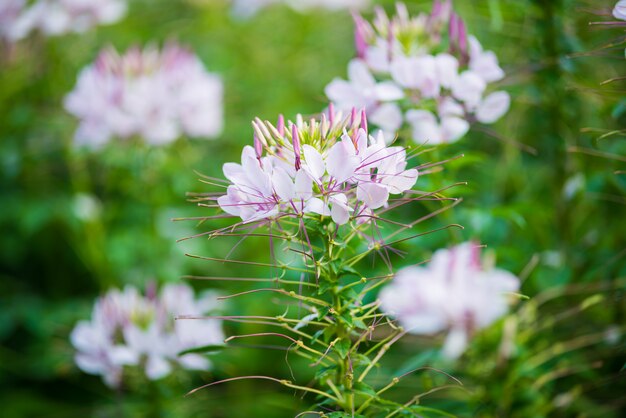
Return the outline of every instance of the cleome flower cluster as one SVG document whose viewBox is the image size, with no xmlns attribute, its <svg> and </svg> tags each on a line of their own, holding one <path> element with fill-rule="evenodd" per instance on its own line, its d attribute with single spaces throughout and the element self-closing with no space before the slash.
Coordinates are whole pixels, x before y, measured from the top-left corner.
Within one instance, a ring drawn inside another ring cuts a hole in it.
<svg viewBox="0 0 626 418">
<path fill-rule="evenodd" d="M 468 35 L 464 22 L 452 9 L 451 2 L 437 0 L 431 13 L 411 17 L 403 3 L 397 3 L 397 14 L 390 18 L 382 8 L 377 8 L 375 20 L 371 23 L 355 13 L 355 38 L 358 57 L 350 61 L 348 69 L 348 80 L 335 79 L 326 88 L 326 96 L 340 109 L 348 109 L 354 106 L 366 108 L 371 122 L 384 131 L 390 139 L 395 131 L 406 125 L 411 129 L 413 140 L 419 143 L 439 144 L 453 142 L 464 136 L 474 122 L 489 124 L 496 121 L 507 112 L 510 105 L 510 96 L 504 91 L 489 92 L 489 84 L 502 79 L 505 75 L 493 51 L 485 51 L 475 36 Z"/>
<path fill-rule="evenodd" d="M 126 13 L 127 5 L 125 0 L 37 0 L 30 3 L 26 0 L 1 0 L 0 5 L 0 37 L 13 42 L 26 37 L 31 33 L 37 31 L 46 36 L 54 36 L 72 32 L 81 33 L 95 26 L 102 24 L 111 24 L 120 20 Z"/>
<path fill-rule="evenodd" d="M 218 203 L 222 210 L 234 216 L 240 217 L 244 223 L 285 216 L 319 215 L 332 217 L 333 221 L 340 225 L 347 223 L 351 218 L 364 223 L 374 210 L 386 206 L 391 195 L 400 194 L 415 185 L 418 175 L 417 169 L 407 169 L 407 157 L 405 148 L 394 146 L 387 146 L 382 135 L 374 137 L 368 134 L 367 120 L 364 110 L 360 114 L 353 108 L 350 115 L 344 118 L 341 113 L 335 113 L 331 104 L 328 115 L 322 114 L 321 118 L 304 121 L 300 115 L 295 122 L 285 123 L 281 115 L 276 126 L 258 119 L 254 121 L 254 147 L 246 146 L 242 151 L 241 164 L 228 163 L 223 166 L 224 175 L 230 182 L 226 195 L 218 197 Z"/>
<path fill-rule="evenodd" d="M 191 51 L 171 42 L 160 50 L 150 45 L 144 49 L 134 48 L 121 55 L 111 47 L 103 50 L 94 63 L 80 73 L 76 87 L 65 99 L 65 108 L 81 121 L 75 136 L 76 144 L 99 148 L 113 137 L 127 139 L 137 135 L 153 146 L 172 142 L 184 134 L 193 137 L 215 137 L 222 131 L 223 117 L 222 101 L 223 87 L 219 77 L 206 71 L 200 60 Z"/>
<path fill-rule="evenodd" d="M 384 288 L 380 295 L 381 309 L 389 315 L 395 317 L 407 332 L 415 334 L 432 334 L 443 331 L 449 330 L 443 350 L 443 354 L 454 359 L 463 353 L 472 335 L 477 331 L 490 325 L 508 311 L 508 294 L 519 290 L 519 279 L 511 273 L 486 266 L 480 259 L 480 248 L 476 243 L 468 242 L 449 249 L 436 251 L 428 267 L 407 267 L 398 272 L 390 285 Z"/>
<path fill-rule="evenodd" d="M 150 288 L 144 297 L 136 288 L 128 286 L 122 290 L 112 290 L 96 301 L 90 321 L 80 321 L 71 333 L 71 342 L 77 351 L 75 360 L 79 368 L 87 373 L 101 376 L 108 386 L 119 387 L 123 382 L 123 366 L 138 366 L 143 368 L 148 379 L 154 380 L 164 377 L 171 372 L 173 364 L 177 364 L 186 369 L 207 370 L 212 365 L 207 358 L 198 354 L 190 353 L 178 356 L 185 350 L 210 345 L 221 345 L 224 339 L 220 321 L 215 319 L 205 320 L 174 320 L 179 315 L 203 315 L 215 308 L 217 298 L 212 294 L 207 294 L 195 300 L 193 289 L 188 286 L 179 284 L 164 285 L 158 296 L 155 287 Z"/>
</svg>

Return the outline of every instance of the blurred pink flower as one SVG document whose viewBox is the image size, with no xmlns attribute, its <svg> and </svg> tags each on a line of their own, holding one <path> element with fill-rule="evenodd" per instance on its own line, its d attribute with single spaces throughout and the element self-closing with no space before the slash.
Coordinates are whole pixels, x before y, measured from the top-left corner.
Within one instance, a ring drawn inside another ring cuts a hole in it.
<svg viewBox="0 0 626 418">
<path fill-rule="evenodd" d="M 207 358 L 198 354 L 186 354 L 179 356 L 181 351 L 202 346 L 223 344 L 223 336 L 220 320 L 174 320 L 180 314 L 200 316 L 216 308 L 215 295 L 207 294 L 196 300 L 192 289 L 185 285 L 170 284 L 163 287 L 159 296 L 153 295 L 142 296 L 135 288 L 128 286 L 123 291 L 113 290 L 98 300 L 94 307 L 91 320 L 79 322 L 71 333 L 70 339 L 77 352 L 75 358 L 77 366 L 86 373 L 101 375 L 108 386 L 116 387 L 121 384 L 123 376 L 123 367 L 145 365 L 145 375 L 152 380 L 161 378 L 170 373 L 174 364 L 180 364 L 183 368 L 207 370 L 211 365 Z"/>
<path fill-rule="evenodd" d="M 37 0 L 27 5 L 21 0 L 3 0 L 7 5 L 0 5 L 0 23 L 7 28 L 4 35 L 13 41 L 26 37 L 31 32 L 37 30 L 48 37 L 73 32 L 82 33 L 95 26 L 116 23 L 126 14 L 127 5 L 125 0 Z M 8 6 L 12 9 L 11 18 L 5 21 L 2 10 Z"/>
<path fill-rule="evenodd" d="M 479 248 L 473 243 L 465 243 L 450 249 L 439 250 L 435 253 L 429 265 L 425 267 L 409 267 L 399 271 L 391 283 L 380 293 L 381 308 L 384 312 L 395 317 L 407 332 L 417 334 L 432 334 L 447 330 L 448 334 L 443 351 L 446 356 L 456 358 L 462 354 L 473 334 L 480 329 L 486 328 L 508 311 L 508 293 L 517 292 L 520 280 L 510 273 L 487 266 L 480 260 Z"/>
<path fill-rule="evenodd" d="M 125 139 L 137 135 L 153 145 L 165 144 L 175 140 L 183 134 L 194 137 L 215 137 L 222 131 L 222 83 L 218 76 L 207 72 L 198 58 L 188 50 L 175 44 L 168 44 L 160 51 L 151 46 L 142 50 L 134 48 L 121 55 L 111 48 L 102 51 L 96 61 L 80 73 L 76 87 L 65 99 L 65 108 L 81 121 L 75 136 L 76 144 L 99 148 L 114 137 Z"/>
<path fill-rule="evenodd" d="M 464 136 L 474 122 L 489 124 L 495 122 L 509 110 L 510 96 L 504 92 L 490 93 L 489 84 L 504 78 L 504 73 L 493 51 L 485 51 L 475 37 L 467 34 L 465 23 L 453 10 L 451 1 L 435 1 L 431 15 L 422 13 L 412 17 L 403 3 L 396 3 L 396 15 L 389 17 L 381 7 L 376 8 L 375 17 L 371 24 L 358 14 L 354 15 L 358 58 L 351 61 L 348 70 L 348 80 L 334 79 L 326 88 L 325 92 L 330 101 L 340 109 L 347 110 L 353 106 L 365 108 L 370 121 L 384 132 L 387 139 L 405 124 L 411 128 L 413 140 L 419 143 L 439 144 L 453 142 Z"/>
</svg>

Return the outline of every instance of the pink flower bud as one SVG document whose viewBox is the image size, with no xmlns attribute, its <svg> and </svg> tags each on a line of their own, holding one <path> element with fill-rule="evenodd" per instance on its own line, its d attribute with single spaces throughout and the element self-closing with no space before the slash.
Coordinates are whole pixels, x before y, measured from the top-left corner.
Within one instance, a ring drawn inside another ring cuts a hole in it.
<svg viewBox="0 0 626 418">
<path fill-rule="evenodd" d="M 278 118 L 277 127 L 277 129 L 280 135 L 283 136 L 285 135 L 285 124 L 284 117 L 281 113 Z"/>
<path fill-rule="evenodd" d="M 366 23 L 360 15 L 355 13 L 353 17 L 355 24 L 355 30 L 354 34 L 355 40 L 355 46 L 358 58 L 365 58 L 367 48 L 366 33 Z"/>
<path fill-rule="evenodd" d="M 329 123 L 331 127 L 334 125 L 335 113 L 334 106 L 332 102 L 331 102 L 328 107 L 328 115 Z"/>
<path fill-rule="evenodd" d="M 296 170 L 300 170 L 301 166 L 301 155 L 300 142 L 297 127 L 296 125 L 292 125 L 292 140 L 295 158 L 295 168 Z"/>
<path fill-rule="evenodd" d="M 258 136 L 256 135 L 254 135 L 254 147 L 257 159 L 261 159 L 263 151 L 263 146 Z"/>
<path fill-rule="evenodd" d="M 361 116 L 360 127 L 364 130 L 367 135 L 368 133 L 368 125 L 366 113 L 365 109 L 362 109 L 361 112 Z"/>
</svg>

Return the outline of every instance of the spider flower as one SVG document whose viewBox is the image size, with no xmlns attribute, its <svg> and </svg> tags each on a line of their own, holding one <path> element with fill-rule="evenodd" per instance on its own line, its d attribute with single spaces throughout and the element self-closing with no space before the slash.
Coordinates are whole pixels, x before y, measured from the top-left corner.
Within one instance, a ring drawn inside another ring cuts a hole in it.
<svg viewBox="0 0 626 418">
<path fill-rule="evenodd" d="M 448 334 L 444 346 L 444 354 L 454 359 L 463 353 L 471 337 L 475 332 L 488 326 L 506 313 L 508 309 L 507 293 L 516 292 L 519 287 L 519 279 L 508 272 L 488 267 L 481 261 L 478 247 L 473 243 L 465 243 L 452 248 L 440 250 L 435 253 L 429 265 L 425 267 L 410 267 L 400 270 L 389 285 L 380 293 L 381 307 L 384 312 L 397 318 L 398 322 L 411 334 L 431 334 L 447 330 Z"/>
<path fill-rule="evenodd" d="M 75 358 L 77 366 L 86 373 L 100 375 L 108 386 L 117 387 L 122 383 L 124 366 L 142 366 L 148 379 L 153 380 L 164 377 L 171 372 L 173 363 L 187 369 L 206 370 L 211 367 L 209 360 L 198 354 L 177 355 L 182 351 L 202 346 L 222 344 L 223 340 L 221 322 L 217 320 L 174 320 L 179 315 L 202 315 L 215 308 L 215 295 L 207 294 L 195 300 L 193 290 L 186 285 L 170 284 L 163 287 L 159 296 L 153 291 L 146 296 L 141 295 L 137 289 L 129 286 L 122 290 L 113 290 L 97 300 L 90 321 L 80 321 L 71 333 L 71 341 L 77 352 Z"/>
<path fill-rule="evenodd" d="M 215 137 L 222 131 L 222 83 L 219 77 L 206 71 L 200 60 L 190 51 L 175 44 L 168 44 L 161 51 L 151 46 L 144 49 L 134 48 L 121 55 L 111 47 L 102 51 L 95 62 L 80 73 L 76 87 L 65 99 L 65 108 L 81 121 L 75 136 L 76 144 L 99 148 L 114 137 L 125 139 L 137 136 L 154 145 L 168 144 L 184 134 L 193 137 Z"/>
<path fill-rule="evenodd" d="M 355 15 L 355 38 L 357 57 L 348 64 L 349 80 L 335 79 L 325 89 L 327 97 L 341 110 L 346 110 L 354 106 L 365 107 L 372 123 L 388 134 L 406 125 L 411 129 L 413 140 L 419 143 L 427 142 L 433 144 L 454 142 L 464 136 L 474 122 L 489 124 L 497 121 L 508 111 L 510 100 L 509 94 L 503 91 L 491 92 L 490 84 L 503 79 L 504 73 L 493 51 L 486 51 L 475 37 L 468 34 L 464 22 L 452 9 L 451 2 L 436 0 L 431 13 L 411 17 L 403 3 L 398 3 L 396 16 L 390 17 L 378 7 L 372 24 L 359 15 Z"/>
<path fill-rule="evenodd" d="M 300 115 L 296 122 L 288 122 L 286 128 L 281 117 L 277 126 L 257 118 L 253 123 L 255 134 L 255 146 L 246 146 L 242 151 L 241 164 L 228 163 L 223 166 L 224 175 L 230 182 L 226 195 L 220 196 L 217 201 L 222 210 L 247 222 L 290 215 L 295 216 L 312 215 L 330 216 L 339 226 L 388 204 L 390 195 L 403 193 L 415 184 L 418 174 L 417 169 L 407 169 L 407 156 L 404 148 L 387 146 L 382 135 L 372 136 L 368 134 L 367 121 L 364 110 L 359 116 L 354 108 L 351 115 L 344 118 L 341 113 L 335 114 L 331 105 L 328 116 L 324 113 L 321 118 L 304 121 Z"/>
<path fill-rule="evenodd" d="M 54 36 L 72 32 L 81 33 L 86 31 L 93 27 L 101 24 L 105 25 L 117 22 L 126 14 L 127 5 L 125 0 L 37 0 L 28 5 L 22 0 L 5 0 L 6 5 L 0 6 L 0 21 L 6 29 L 2 31 L 4 36 L 13 41 L 23 38 L 33 31 L 38 31 L 47 36 Z M 10 10 L 11 14 L 3 15 L 6 9 Z M 7 20 L 3 19 L 8 16 Z"/>
</svg>

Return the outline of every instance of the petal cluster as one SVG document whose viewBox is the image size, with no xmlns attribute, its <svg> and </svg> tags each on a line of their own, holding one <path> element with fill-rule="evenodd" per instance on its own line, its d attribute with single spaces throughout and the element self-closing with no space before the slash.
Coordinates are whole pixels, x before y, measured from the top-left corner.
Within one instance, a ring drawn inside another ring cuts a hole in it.
<svg viewBox="0 0 626 418">
<path fill-rule="evenodd" d="M 417 169 L 407 169 L 407 157 L 405 148 L 387 146 L 382 135 L 376 137 L 368 135 L 365 111 L 359 116 L 355 109 L 350 116 L 343 118 L 341 114 L 335 114 L 331 106 L 328 117 L 325 113 L 320 120 L 312 119 L 306 122 L 299 116 L 296 122 L 284 123 L 282 117 L 276 126 L 258 119 L 253 123 L 255 134 L 255 146 L 246 146 L 242 153 L 241 164 L 228 163 L 223 166 L 224 175 L 230 182 L 226 194 L 218 198 L 218 203 L 222 210 L 247 222 L 251 222 L 274 217 L 313 215 L 330 216 L 339 226 L 351 220 L 371 216 L 371 211 L 387 205 L 390 196 L 403 193 L 414 185 L 418 176 Z"/>
<path fill-rule="evenodd" d="M 136 136 L 153 145 L 160 145 L 172 142 L 184 134 L 193 137 L 215 137 L 221 132 L 223 121 L 223 87 L 220 77 L 206 71 L 200 60 L 190 51 L 176 44 L 168 44 L 162 50 L 152 47 L 131 49 L 122 55 L 111 48 L 103 50 L 93 64 L 82 70 L 75 88 L 65 99 L 65 108 L 81 121 L 75 136 L 76 144 L 98 147 L 115 138 L 127 139 Z"/>
<path fill-rule="evenodd" d="M 27 36 L 32 32 L 38 31 L 46 36 L 54 36 L 72 32 L 81 33 L 95 26 L 116 23 L 126 14 L 127 5 L 125 0 L 37 0 L 29 4 L 24 0 L 4 0 L 0 6 L 0 36 L 11 41 L 16 41 Z"/>
<path fill-rule="evenodd" d="M 507 112 L 510 105 L 510 96 L 504 91 L 490 92 L 489 84 L 502 79 L 505 75 L 493 51 L 486 51 L 475 37 L 468 35 L 463 21 L 453 12 L 450 1 L 441 2 L 437 0 L 430 15 L 421 14 L 416 17 L 410 17 L 406 8 L 402 3 L 397 4 L 397 15 L 389 18 L 382 9 L 377 9 L 375 20 L 370 24 L 359 15 L 355 15 L 356 30 L 355 35 L 358 57 L 350 61 L 347 80 L 335 79 L 326 88 L 326 96 L 340 109 L 348 109 L 354 106 L 365 107 L 372 123 L 389 134 L 408 124 L 415 142 L 434 144 L 454 142 L 465 135 L 473 122 L 489 124 L 498 120 Z"/>
<path fill-rule="evenodd" d="M 80 321 L 71 333 L 71 341 L 77 352 L 75 358 L 76 364 L 84 372 L 101 376 L 107 385 L 117 388 L 122 382 L 124 366 L 143 366 L 146 377 L 152 380 L 162 378 L 171 372 L 173 363 L 187 369 L 208 370 L 211 365 L 207 358 L 198 354 L 177 355 L 182 351 L 206 345 L 220 345 L 223 341 L 223 334 L 220 320 L 174 320 L 179 315 L 203 315 L 215 308 L 216 300 L 215 295 L 207 294 L 195 300 L 193 289 L 186 285 L 172 284 L 163 287 L 159 295 L 154 294 L 143 297 L 136 288 L 128 286 L 123 290 L 112 290 L 96 301 L 90 321 Z"/>
<path fill-rule="evenodd" d="M 520 280 L 508 272 L 487 267 L 481 262 L 478 245 L 471 243 L 466 243 L 452 248 L 440 250 L 435 253 L 429 265 L 425 267 L 410 267 L 400 270 L 389 285 L 380 293 L 381 307 L 384 312 L 397 318 L 400 323 L 409 333 L 420 334 L 432 334 L 447 330 L 448 334 L 444 348 L 444 355 L 455 358 L 462 354 L 474 332 L 488 326 L 508 311 L 508 293 L 518 291 Z"/>
</svg>

